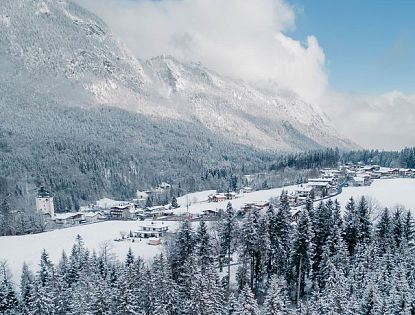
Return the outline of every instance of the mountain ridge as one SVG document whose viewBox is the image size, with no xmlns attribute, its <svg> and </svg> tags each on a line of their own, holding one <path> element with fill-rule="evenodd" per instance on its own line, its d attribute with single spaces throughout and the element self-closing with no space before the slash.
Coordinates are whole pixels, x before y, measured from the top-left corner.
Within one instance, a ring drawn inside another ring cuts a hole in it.
<svg viewBox="0 0 415 315">
<path fill-rule="evenodd" d="M 154 117 L 180 119 L 197 122 L 233 142 L 268 150 L 297 151 L 327 147 L 352 148 L 354 144 L 338 135 L 325 116 L 313 106 L 302 101 L 297 96 L 283 97 L 276 91 L 264 91 L 245 82 L 227 78 L 196 63 L 183 63 L 170 56 L 160 56 L 144 61 L 135 57 L 121 44 L 102 20 L 70 1 L 51 0 L 47 1 L 7 1 L 1 3 L 4 28 L 0 33 L 3 48 L 1 52 L 21 76 L 33 76 L 40 89 L 64 105 L 75 104 L 86 106 L 113 106 Z"/>
</svg>

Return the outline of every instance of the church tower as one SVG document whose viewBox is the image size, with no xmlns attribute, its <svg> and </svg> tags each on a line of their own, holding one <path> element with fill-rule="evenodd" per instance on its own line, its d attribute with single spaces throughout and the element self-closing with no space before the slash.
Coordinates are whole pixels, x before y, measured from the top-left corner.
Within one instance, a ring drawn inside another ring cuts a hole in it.
<svg viewBox="0 0 415 315">
<path fill-rule="evenodd" d="M 50 215 L 51 218 L 54 218 L 55 214 L 53 199 L 53 197 L 49 191 L 48 191 L 43 187 L 41 187 L 38 192 L 36 199 L 36 210 L 41 213 Z"/>
</svg>

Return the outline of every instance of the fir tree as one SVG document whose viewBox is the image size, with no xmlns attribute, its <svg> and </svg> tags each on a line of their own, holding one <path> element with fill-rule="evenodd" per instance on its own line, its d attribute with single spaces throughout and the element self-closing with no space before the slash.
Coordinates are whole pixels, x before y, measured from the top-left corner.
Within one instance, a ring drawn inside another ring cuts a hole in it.
<svg viewBox="0 0 415 315">
<path fill-rule="evenodd" d="M 273 276 L 271 279 L 270 284 L 264 304 L 262 313 L 265 315 L 287 315 L 291 314 L 290 309 L 290 304 L 287 296 L 286 285 L 285 281 L 280 278 Z"/>
<path fill-rule="evenodd" d="M 248 285 L 245 285 L 241 291 L 238 298 L 237 314 L 240 315 L 259 315 L 260 313 L 258 305 L 250 288 Z"/>
<path fill-rule="evenodd" d="M 280 203 L 278 209 L 276 213 L 275 222 L 276 235 L 275 244 L 270 244 L 271 248 L 279 251 L 277 259 L 275 263 L 277 272 L 277 274 L 286 277 L 288 271 L 289 265 L 288 265 L 290 256 L 292 235 L 291 214 L 291 209 L 289 204 L 287 192 L 282 192 L 280 199 Z"/>
<path fill-rule="evenodd" d="M 402 219 L 402 210 L 398 208 L 397 208 L 394 213 L 392 221 L 393 238 L 396 246 L 399 248 L 402 242 L 404 235 L 404 225 Z"/>
<path fill-rule="evenodd" d="M 344 239 L 350 255 L 353 256 L 358 242 L 359 232 L 359 219 L 354 199 L 351 197 L 346 206 L 346 210 L 344 220 Z"/>
<path fill-rule="evenodd" d="M 311 260 L 313 248 L 312 247 L 313 232 L 312 231 L 312 225 L 309 217 L 307 208 L 304 208 L 301 213 L 300 216 L 295 233 L 293 244 L 293 247 L 291 255 L 291 270 L 292 274 L 289 280 L 295 285 L 297 294 L 297 300 L 304 294 L 305 284 L 306 279 L 310 272 L 311 268 Z"/>
<path fill-rule="evenodd" d="M 9 271 L 5 262 L 0 263 L 0 313 L 5 314 L 12 314 L 17 313 L 18 307 L 18 300 L 17 295 L 14 289 L 10 278 Z"/>
<path fill-rule="evenodd" d="M 184 268 L 185 264 L 194 252 L 195 240 L 193 231 L 191 227 L 190 221 L 185 220 L 181 225 L 177 233 L 173 242 L 173 246 L 170 250 L 171 252 L 170 254 L 171 256 L 170 260 L 172 265 L 172 275 L 174 280 L 180 285 L 182 280 L 181 277 L 185 272 Z"/>
<path fill-rule="evenodd" d="M 379 221 L 376 226 L 376 235 L 377 245 L 379 249 L 381 254 L 384 254 L 391 245 L 392 224 L 388 208 L 385 208 L 382 212 Z"/>
<path fill-rule="evenodd" d="M 404 216 L 404 221 L 403 226 L 404 224 L 403 230 L 403 234 L 406 242 L 409 246 L 413 246 L 414 234 L 414 225 L 412 216 L 411 211 L 406 211 L 405 218 Z"/>
<path fill-rule="evenodd" d="M 236 215 L 231 203 L 229 202 L 226 209 L 224 217 L 219 223 L 219 234 L 220 240 L 221 256 L 227 257 L 227 290 L 229 294 L 230 274 L 231 255 L 235 252 L 237 238 L 236 232 L 237 230 Z"/>
<path fill-rule="evenodd" d="M 212 255 L 213 250 L 212 249 L 211 240 L 207 228 L 205 221 L 201 220 L 198 227 L 196 234 L 195 240 L 196 246 L 196 253 L 195 253 L 198 258 L 201 269 L 202 274 L 204 274 L 206 269 L 213 263 L 214 259 Z"/>
<path fill-rule="evenodd" d="M 171 206 L 173 206 L 171 207 L 175 209 L 180 207 L 178 203 L 177 199 L 174 195 L 172 198 Z"/>
<path fill-rule="evenodd" d="M 28 265 L 25 262 L 23 265 L 20 284 L 20 310 L 22 314 L 27 314 L 29 313 L 29 309 L 28 309 L 30 301 L 30 299 L 33 293 L 33 287 L 34 275 L 29 269 Z"/>
<path fill-rule="evenodd" d="M 359 218 L 359 228 L 358 241 L 364 243 L 370 242 L 371 238 L 371 223 L 369 209 L 367 201 L 365 197 L 363 196 L 360 200 L 358 204 L 357 210 Z"/>
<path fill-rule="evenodd" d="M 130 246 L 127 253 L 125 265 L 128 267 L 132 265 L 133 264 L 135 259 L 134 260 L 134 256 L 132 252 L 131 248 Z"/>
</svg>

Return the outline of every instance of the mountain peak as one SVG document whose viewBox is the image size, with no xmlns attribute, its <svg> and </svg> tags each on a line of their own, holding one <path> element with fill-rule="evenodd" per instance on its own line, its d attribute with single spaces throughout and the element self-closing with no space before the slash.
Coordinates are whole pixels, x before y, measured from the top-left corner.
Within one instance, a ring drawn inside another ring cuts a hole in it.
<svg viewBox="0 0 415 315">
<path fill-rule="evenodd" d="M 231 142 L 272 150 L 294 151 L 336 146 L 349 149 L 353 144 L 339 136 L 323 114 L 315 107 L 301 100 L 298 96 L 280 91 L 274 86 L 266 88 L 224 76 L 197 63 L 180 61 L 167 54 L 143 61 L 132 55 L 116 38 L 102 20 L 70 1 L 17 1 L 5 0 L 0 3 L 0 24 L 7 26 L 0 28 L 0 55 L 5 69 L 0 78 L 9 85 L 12 77 L 16 87 L 25 82 L 41 93 L 45 99 L 58 100 L 62 106 L 78 104 L 84 107 L 101 105 L 114 106 L 161 119 L 172 118 L 197 123 Z M 14 93 L 8 90 L 4 93 Z"/>
</svg>

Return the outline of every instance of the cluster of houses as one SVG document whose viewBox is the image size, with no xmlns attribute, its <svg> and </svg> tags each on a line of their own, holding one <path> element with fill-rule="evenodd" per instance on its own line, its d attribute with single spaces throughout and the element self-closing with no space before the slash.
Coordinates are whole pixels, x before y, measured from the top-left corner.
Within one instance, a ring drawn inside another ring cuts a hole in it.
<svg viewBox="0 0 415 315">
<path fill-rule="evenodd" d="M 57 225 L 73 225 L 87 223 L 93 223 L 105 220 L 150 220 L 166 218 L 175 219 L 183 219 L 184 215 L 180 216 L 175 215 L 171 205 L 161 206 L 147 206 L 147 199 L 155 194 L 164 193 L 171 189 L 171 185 L 163 182 L 155 189 L 147 191 L 137 191 L 136 198 L 131 201 L 116 201 L 108 199 L 102 199 L 95 204 L 83 207 L 78 212 L 62 213 L 55 213 L 53 197 L 45 188 L 41 187 L 36 198 L 36 209 Z M 396 178 L 400 177 L 415 178 L 415 169 L 381 167 L 377 165 L 365 165 L 361 163 L 341 165 L 337 168 L 327 168 L 319 171 L 319 175 L 314 178 L 309 178 L 306 183 L 297 186 L 288 196 L 290 205 L 293 209 L 304 204 L 308 197 L 317 200 L 327 198 L 336 194 L 340 191 L 342 186 L 368 186 L 376 179 Z M 215 193 L 208 196 L 208 202 L 214 203 L 233 200 L 253 191 L 252 187 L 246 186 L 238 192 Z M 202 210 L 199 214 L 185 214 L 191 219 L 195 217 L 209 219 L 213 219 L 221 216 L 223 210 L 219 209 L 210 208 Z M 245 212 L 255 209 L 263 210 L 269 207 L 269 201 L 249 202 L 241 206 L 240 211 Z M 252 177 L 264 176 L 261 172 L 253 175 L 247 175 L 246 182 L 252 181 Z M 138 233 L 134 234 L 144 236 L 148 232 Z M 151 228 L 156 228 L 154 222 Z"/>
<path fill-rule="evenodd" d="M 355 186 L 366 186 L 371 184 L 374 179 L 400 178 L 415 178 L 415 169 L 397 168 L 393 168 L 381 167 L 377 165 L 363 165 L 358 163 L 356 164 L 346 164 L 343 168 L 347 175 L 349 179 L 349 184 Z"/>
<path fill-rule="evenodd" d="M 321 170 L 320 177 L 314 178 L 309 178 L 306 183 L 302 184 L 295 188 L 288 196 L 289 202 L 291 206 L 295 207 L 305 203 L 308 197 L 315 200 L 324 198 L 328 197 L 337 193 L 339 185 L 341 185 L 345 179 L 344 175 L 336 170 Z"/>
</svg>

